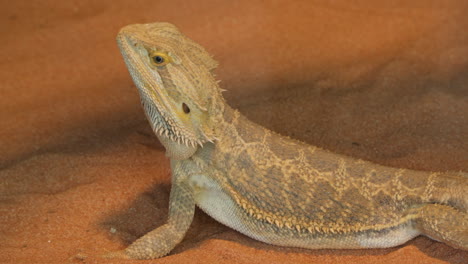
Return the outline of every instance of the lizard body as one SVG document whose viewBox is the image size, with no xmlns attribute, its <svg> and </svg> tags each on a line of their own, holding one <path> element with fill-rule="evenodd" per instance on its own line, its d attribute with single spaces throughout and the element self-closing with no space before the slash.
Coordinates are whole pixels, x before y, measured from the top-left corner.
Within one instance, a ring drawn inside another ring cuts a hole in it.
<svg viewBox="0 0 468 264">
<path fill-rule="evenodd" d="M 421 234 L 464 250 L 468 250 L 468 181 L 465 173 L 442 173 L 418 171 L 387 167 L 337 154 L 282 136 L 252 122 L 226 104 L 212 72 L 217 64 L 203 48 L 180 33 L 175 26 L 167 23 L 129 25 L 123 28 L 116 38 L 130 73 L 139 91 L 143 107 L 154 132 L 166 149 L 166 155 L 171 159 L 172 185 L 167 223 L 143 236 L 124 250 L 107 254 L 111 257 L 144 259 L 161 257 L 169 253 L 183 238 L 192 220 L 196 205 L 218 221 L 255 239 L 276 245 L 309 248 L 379 248 L 397 246 Z"/>
</svg>

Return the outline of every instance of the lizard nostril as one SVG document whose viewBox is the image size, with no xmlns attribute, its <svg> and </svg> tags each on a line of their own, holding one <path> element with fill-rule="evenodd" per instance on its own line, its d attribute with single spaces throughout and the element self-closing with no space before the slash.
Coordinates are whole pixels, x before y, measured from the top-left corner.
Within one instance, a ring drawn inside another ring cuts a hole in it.
<svg viewBox="0 0 468 264">
<path fill-rule="evenodd" d="M 182 103 L 182 106 L 184 113 L 188 114 L 189 112 L 190 114 L 190 108 L 184 103 Z"/>
</svg>

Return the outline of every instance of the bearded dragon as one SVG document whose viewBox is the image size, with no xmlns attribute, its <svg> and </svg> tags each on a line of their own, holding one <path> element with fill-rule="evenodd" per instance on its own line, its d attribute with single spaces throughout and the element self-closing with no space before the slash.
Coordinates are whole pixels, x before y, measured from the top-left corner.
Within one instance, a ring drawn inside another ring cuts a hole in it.
<svg viewBox="0 0 468 264">
<path fill-rule="evenodd" d="M 341 155 L 282 136 L 250 121 L 226 103 L 213 72 L 218 64 L 202 47 L 182 34 L 174 25 L 167 23 L 126 25 L 118 34 L 117 42 L 131 76 L 138 90 L 144 111 L 154 132 L 164 147 L 170 160 L 172 182 L 167 223 L 148 233 L 123 250 L 109 253 L 107 257 L 138 259 L 148 259 L 161 257 L 169 253 L 183 238 L 192 221 L 196 205 L 218 221 L 254 239 L 274 245 L 315 249 L 327 248 L 340 249 L 386 248 L 399 245 L 421 234 L 463 250 L 468 250 L 468 176 L 462 172 L 428 172 L 388 167 Z"/>
</svg>

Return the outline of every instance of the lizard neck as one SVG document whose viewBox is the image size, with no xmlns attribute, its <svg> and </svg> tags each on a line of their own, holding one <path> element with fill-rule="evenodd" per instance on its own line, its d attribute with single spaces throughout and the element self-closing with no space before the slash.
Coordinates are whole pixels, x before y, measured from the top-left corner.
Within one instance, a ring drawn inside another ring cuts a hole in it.
<svg viewBox="0 0 468 264">
<path fill-rule="evenodd" d="M 219 124 L 216 134 L 218 135 L 219 143 L 228 142 L 238 141 L 243 141 L 241 137 L 239 131 L 246 127 L 247 123 L 254 124 L 257 129 L 254 130 L 263 130 L 265 129 L 253 123 L 245 117 L 236 109 L 234 109 L 225 104 L 224 109 L 222 116 L 219 120 Z M 244 142 L 237 142 L 237 144 L 241 144 Z M 257 132 L 253 131 L 251 132 Z"/>
<path fill-rule="evenodd" d="M 304 144 L 304 143 L 279 134 L 251 121 L 237 110 L 225 105 L 222 117 L 220 120 L 215 132 L 219 141 L 215 144 L 220 148 L 226 149 L 232 152 L 235 150 L 230 147 L 239 147 L 243 148 L 255 145 L 274 150 L 278 149 L 278 143 L 282 151 L 281 155 L 282 155 L 291 150 L 297 151 L 297 148 L 316 148 L 316 147 Z"/>
<path fill-rule="evenodd" d="M 259 147 L 276 148 L 270 144 L 276 144 L 280 136 L 277 134 L 251 121 L 240 113 L 238 110 L 234 109 L 227 105 L 225 105 L 222 117 L 220 120 L 215 132 L 218 140 L 215 142 L 216 150 L 219 156 L 225 156 L 226 159 L 234 155 L 240 155 L 249 149 L 249 152 L 257 151 Z M 264 141 L 268 138 L 269 142 Z"/>
</svg>

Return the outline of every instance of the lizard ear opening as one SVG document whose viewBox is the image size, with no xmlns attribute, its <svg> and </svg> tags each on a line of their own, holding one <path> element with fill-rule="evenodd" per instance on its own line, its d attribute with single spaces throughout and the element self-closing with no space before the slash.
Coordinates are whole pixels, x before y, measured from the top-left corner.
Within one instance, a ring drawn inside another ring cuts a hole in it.
<svg viewBox="0 0 468 264">
<path fill-rule="evenodd" d="M 185 114 L 186 112 L 186 114 L 190 113 L 190 108 L 184 103 L 182 103 L 182 108 Z"/>
</svg>

